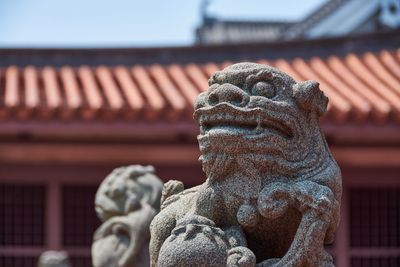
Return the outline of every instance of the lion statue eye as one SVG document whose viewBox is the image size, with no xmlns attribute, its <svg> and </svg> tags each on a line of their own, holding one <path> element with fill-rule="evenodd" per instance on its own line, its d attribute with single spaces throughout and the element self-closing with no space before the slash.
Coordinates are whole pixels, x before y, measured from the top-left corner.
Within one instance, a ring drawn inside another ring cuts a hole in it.
<svg viewBox="0 0 400 267">
<path fill-rule="evenodd" d="M 257 96 L 262 96 L 268 98 L 273 98 L 275 95 L 275 87 L 271 84 L 267 82 L 262 81 L 258 81 L 260 82 L 255 83 L 252 88 L 252 95 Z"/>
</svg>

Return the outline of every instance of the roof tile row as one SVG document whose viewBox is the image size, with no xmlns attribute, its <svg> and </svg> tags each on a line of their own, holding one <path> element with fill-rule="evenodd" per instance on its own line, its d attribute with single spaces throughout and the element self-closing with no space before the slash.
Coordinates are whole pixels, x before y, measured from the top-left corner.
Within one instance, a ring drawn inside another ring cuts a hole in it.
<svg viewBox="0 0 400 267">
<path fill-rule="evenodd" d="M 226 62 L 219 64 L 211 62 L 207 64 L 168 65 L 162 66 L 157 64 L 149 66 L 136 65 L 131 67 L 123 66 L 112 67 L 104 66 L 92 67 L 84 66 L 76 67 L 66 66 L 59 68 L 48 66 L 41 68 L 29 66 L 23 68 L 12 66 L 0 69 L 0 118 L 21 120 L 34 119 L 59 119 L 64 120 L 79 119 L 88 120 L 123 117 L 127 119 L 141 119 L 150 120 L 163 119 L 170 120 L 187 119 L 191 116 L 196 95 L 207 89 L 208 77 L 218 70 L 232 63 Z M 346 121 L 365 122 L 370 121 L 381 123 L 391 121 L 400 124 L 400 49 L 391 53 L 386 50 L 376 53 L 368 52 L 362 55 L 349 54 L 342 58 L 334 56 L 324 59 L 317 57 L 306 60 L 299 58 L 290 61 L 283 59 L 269 61 L 260 59 L 259 62 L 272 65 L 294 77 L 298 81 L 312 79 L 319 81 L 322 89 L 330 99 L 327 118 L 339 123 Z"/>
</svg>

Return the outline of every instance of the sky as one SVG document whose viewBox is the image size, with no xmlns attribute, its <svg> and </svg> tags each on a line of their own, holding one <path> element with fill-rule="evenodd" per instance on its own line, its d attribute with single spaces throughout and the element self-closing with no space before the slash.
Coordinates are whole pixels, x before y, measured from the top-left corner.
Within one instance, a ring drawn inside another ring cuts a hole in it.
<svg viewBox="0 0 400 267">
<path fill-rule="evenodd" d="M 191 45 L 194 41 L 194 30 L 201 22 L 201 16 L 200 7 L 203 0 L 61 0 L 0 0 L 0 47 L 131 47 L 172 46 Z M 208 14 L 224 19 L 269 20 L 289 21 L 301 19 L 326 0 L 210 0 L 207 10 Z"/>
</svg>

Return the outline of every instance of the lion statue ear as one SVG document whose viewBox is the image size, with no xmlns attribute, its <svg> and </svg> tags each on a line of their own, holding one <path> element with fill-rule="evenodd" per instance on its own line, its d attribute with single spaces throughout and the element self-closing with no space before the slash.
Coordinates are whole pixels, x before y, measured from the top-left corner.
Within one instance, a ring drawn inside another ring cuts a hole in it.
<svg viewBox="0 0 400 267">
<path fill-rule="evenodd" d="M 315 112 L 319 116 L 323 115 L 327 109 L 328 99 L 320 89 L 318 82 L 311 80 L 302 82 L 296 83 L 293 88 L 293 95 L 299 107 L 304 110 L 310 112 Z"/>
</svg>

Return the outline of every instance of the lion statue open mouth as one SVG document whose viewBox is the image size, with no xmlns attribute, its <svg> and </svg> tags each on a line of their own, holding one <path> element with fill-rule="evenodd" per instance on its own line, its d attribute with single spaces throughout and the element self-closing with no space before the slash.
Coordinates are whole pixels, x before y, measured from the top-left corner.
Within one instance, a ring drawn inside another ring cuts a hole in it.
<svg viewBox="0 0 400 267">
<path fill-rule="evenodd" d="M 162 263 L 158 262 L 159 251 L 174 251 L 162 246 L 179 221 L 191 216 L 200 216 L 208 219 L 225 232 L 228 240 L 232 240 L 231 248 L 240 247 L 249 248 L 254 255 L 246 254 L 248 266 L 276 266 L 333 266 L 331 256 L 324 251 L 323 244 L 332 242 L 339 218 L 339 211 L 341 192 L 341 179 L 340 170 L 330 152 L 319 125 L 319 118 L 326 110 L 328 101 L 316 81 L 296 82 L 286 74 L 276 69 L 265 65 L 252 63 L 238 63 L 214 74 L 209 81 L 209 89 L 198 96 L 195 106 L 194 118 L 200 126 L 200 133 L 198 138 L 201 155 L 200 160 L 207 177 L 205 184 L 186 190 L 175 190 L 173 194 L 168 194 L 170 188 L 182 187 L 178 181 L 166 183 L 164 192 L 168 197 L 164 198 L 161 211 L 154 219 L 151 225 L 152 235 L 150 249 L 152 265 L 168 266 L 168 258 L 163 254 Z M 189 246 L 186 239 L 173 246 Z M 187 254 L 191 257 L 197 258 L 195 254 Z M 180 256 L 167 254 L 171 257 Z"/>
</svg>

